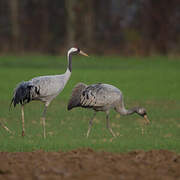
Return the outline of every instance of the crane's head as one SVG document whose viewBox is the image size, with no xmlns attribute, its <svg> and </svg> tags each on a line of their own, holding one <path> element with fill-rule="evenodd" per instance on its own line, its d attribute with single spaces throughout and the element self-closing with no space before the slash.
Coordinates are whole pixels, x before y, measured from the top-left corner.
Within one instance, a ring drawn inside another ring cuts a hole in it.
<svg viewBox="0 0 180 180">
<path fill-rule="evenodd" d="M 84 56 L 88 56 L 88 55 L 78 48 L 77 47 L 73 47 L 68 51 L 68 55 L 73 54 L 80 54 Z"/>
<path fill-rule="evenodd" d="M 145 120 L 148 125 L 150 121 L 149 120 L 147 117 L 147 113 L 145 109 L 146 108 L 139 107 L 136 109 L 136 113 L 143 117 L 144 117 Z"/>
</svg>

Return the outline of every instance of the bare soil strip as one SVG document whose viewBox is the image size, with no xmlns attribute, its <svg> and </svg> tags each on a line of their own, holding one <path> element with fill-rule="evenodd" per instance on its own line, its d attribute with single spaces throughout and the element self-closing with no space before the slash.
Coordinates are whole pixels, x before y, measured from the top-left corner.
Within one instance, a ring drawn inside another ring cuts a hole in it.
<svg viewBox="0 0 180 180">
<path fill-rule="evenodd" d="M 180 155 L 176 153 L 165 150 L 154 150 L 146 152 L 144 151 L 134 151 L 127 153 L 118 153 L 100 152 L 96 152 L 91 149 L 80 149 L 67 152 L 46 152 L 42 151 L 28 152 L 18 152 L 14 153 L 4 152 L 0 152 L 0 179 L 6 180 L 13 179 L 13 180 L 20 179 L 51 179 L 51 180 L 55 179 L 62 180 L 60 179 L 87 180 L 93 179 L 100 180 L 115 180 L 120 179 L 131 180 L 133 179 L 154 180 L 158 179 L 159 180 L 180 179 Z"/>
</svg>

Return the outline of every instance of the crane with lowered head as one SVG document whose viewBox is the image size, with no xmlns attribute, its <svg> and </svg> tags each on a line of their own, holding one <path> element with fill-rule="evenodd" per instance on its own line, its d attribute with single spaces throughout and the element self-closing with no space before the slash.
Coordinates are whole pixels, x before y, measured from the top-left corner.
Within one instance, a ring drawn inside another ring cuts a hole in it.
<svg viewBox="0 0 180 180">
<path fill-rule="evenodd" d="M 19 83 L 15 89 L 14 92 L 11 102 L 14 106 L 14 108 L 17 104 L 21 104 L 22 127 L 22 136 L 26 135 L 25 134 L 24 121 L 24 105 L 29 102 L 33 100 L 38 100 L 44 103 L 45 105 L 42 117 L 43 129 L 43 135 L 46 139 L 45 122 L 46 112 L 49 105 L 54 98 L 63 90 L 71 75 L 72 69 L 72 55 L 79 54 L 86 56 L 88 56 L 88 55 L 78 48 L 74 47 L 73 47 L 68 51 L 67 55 L 68 63 L 66 72 L 64 74 L 56 75 L 42 76 L 36 77 L 28 81 Z"/>
<path fill-rule="evenodd" d="M 109 84 L 103 84 L 101 83 L 89 85 L 89 86 L 83 83 L 78 83 L 74 88 L 72 91 L 72 94 L 70 99 L 68 103 L 68 110 L 70 110 L 75 107 L 90 108 L 94 110 L 94 114 L 92 118 L 89 122 L 89 127 L 87 132 L 87 136 L 88 138 L 93 122 L 93 120 L 95 116 L 97 111 L 102 111 L 106 113 L 106 125 L 113 137 L 115 137 L 115 133 L 112 130 L 110 126 L 109 119 L 109 112 L 111 108 L 116 109 L 114 110 L 122 115 L 130 115 L 134 113 L 136 113 L 141 116 L 144 117 L 146 123 L 148 124 L 149 122 L 146 111 L 144 108 L 140 107 L 135 107 L 131 109 L 126 109 L 124 105 L 122 92 L 117 88 L 116 87 Z"/>
</svg>

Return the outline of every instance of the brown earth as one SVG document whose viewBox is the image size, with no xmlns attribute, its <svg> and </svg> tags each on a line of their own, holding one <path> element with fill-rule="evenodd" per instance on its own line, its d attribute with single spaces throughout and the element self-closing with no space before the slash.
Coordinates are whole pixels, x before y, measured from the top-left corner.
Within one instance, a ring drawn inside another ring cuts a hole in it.
<svg viewBox="0 0 180 180">
<path fill-rule="evenodd" d="M 153 150 L 148 152 L 140 151 L 135 151 L 127 153 L 118 153 L 100 152 L 96 152 L 90 149 L 79 149 L 74 151 L 66 152 L 46 152 L 42 151 L 28 152 L 15 152 L 17 153 L 0 152 L 0 179 L 27 180 L 31 179 L 36 180 L 43 179 L 55 179 L 62 180 L 60 179 L 79 180 L 91 180 L 89 179 L 98 180 L 134 180 L 132 179 L 141 180 L 147 180 L 145 179 L 154 180 L 159 180 L 180 179 L 180 155 L 166 150 Z"/>
</svg>

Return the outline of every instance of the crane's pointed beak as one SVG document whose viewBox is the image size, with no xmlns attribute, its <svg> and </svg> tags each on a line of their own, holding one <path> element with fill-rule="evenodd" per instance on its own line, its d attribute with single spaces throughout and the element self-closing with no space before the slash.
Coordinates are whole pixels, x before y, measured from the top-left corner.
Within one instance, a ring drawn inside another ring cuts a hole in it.
<svg viewBox="0 0 180 180">
<path fill-rule="evenodd" d="M 144 118 L 146 122 L 146 124 L 149 124 L 150 122 L 148 118 L 147 119 L 147 115 L 144 115 Z"/>
<path fill-rule="evenodd" d="M 81 55 L 89 57 L 88 55 L 81 50 L 80 50 L 79 54 L 81 54 Z"/>
</svg>

